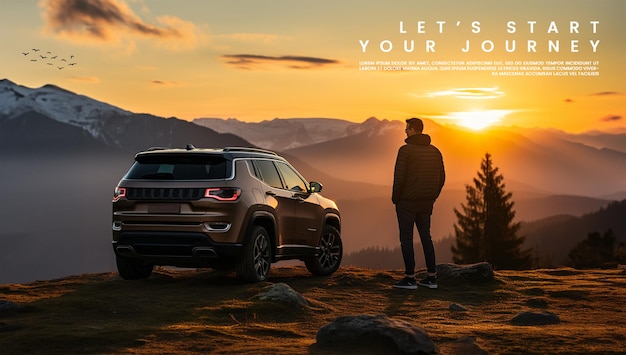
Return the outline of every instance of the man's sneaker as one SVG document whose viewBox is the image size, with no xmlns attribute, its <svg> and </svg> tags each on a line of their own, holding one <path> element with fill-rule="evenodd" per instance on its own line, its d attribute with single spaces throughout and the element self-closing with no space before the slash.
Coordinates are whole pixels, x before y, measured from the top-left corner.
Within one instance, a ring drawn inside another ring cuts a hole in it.
<svg viewBox="0 0 626 355">
<path fill-rule="evenodd" d="M 431 289 L 435 289 L 438 288 L 437 282 L 437 278 L 434 276 L 427 276 L 426 278 L 422 279 L 419 283 L 420 286 L 423 286 Z"/>
<path fill-rule="evenodd" d="M 393 285 L 394 288 L 406 289 L 413 290 L 417 289 L 417 286 L 415 278 L 406 277 L 401 280 L 397 282 L 396 281 Z"/>
</svg>

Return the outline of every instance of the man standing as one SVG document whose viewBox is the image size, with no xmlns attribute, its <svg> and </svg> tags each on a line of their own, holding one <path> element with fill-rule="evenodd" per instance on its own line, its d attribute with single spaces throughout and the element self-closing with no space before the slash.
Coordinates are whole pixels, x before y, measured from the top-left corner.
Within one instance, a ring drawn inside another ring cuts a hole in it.
<svg viewBox="0 0 626 355">
<path fill-rule="evenodd" d="M 430 225 L 433 206 L 443 187 L 445 180 L 445 172 L 441 153 L 436 147 L 432 145 L 430 136 L 422 133 L 423 129 L 423 121 L 418 118 L 411 118 L 406 120 L 406 144 L 399 149 L 395 165 L 392 197 L 392 201 L 395 205 L 398 222 L 401 248 L 405 267 L 405 277 L 392 285 L 396 288 L 407 289 L 418 289 L 415 277 L 415 262 L 413 240 L 413 223 L 417 227 L 424 253 L 427 269 L 427 276 L 418 284 L 432 289 L 437 288 L 435 252 L 430 232 Z"/>
</svg>

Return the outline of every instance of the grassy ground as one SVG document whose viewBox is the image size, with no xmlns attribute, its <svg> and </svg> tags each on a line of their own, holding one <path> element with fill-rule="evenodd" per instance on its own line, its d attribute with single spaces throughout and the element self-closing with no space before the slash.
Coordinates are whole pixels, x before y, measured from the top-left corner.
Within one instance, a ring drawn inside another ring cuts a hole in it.
<svg viewBox="0 0 626 355">
<path fill-rule="evenodd" d="M 20 304 L 21 309 L 0 311 L 0 354 L 103 354 L 197 354 L 201 353 L 222 354 L 331 354 L 339 352 L 317 346 L 315 338 L 318 330 L 341 315 L 385 314 L 391 318 L 408 320 L 425 329 L 444 354 L 468 354 L 468 348 L 460 348 L 457 340 L 470 337 L 475 339 L 474 346 L 493 354 L 572 354 L 623 354 L 626 348 L 626 272 L 622 269 L 600 270 L 577 270 L 566 268 L 523 271 L 496 271 L 496 282 L 485 285 L 440 280 L 440 288 L 435 290 L 420 288 L 414 291 L 392 289 L 391 285 L 401 272 L 349 268 L 342 268 L 331 277 L 312 277 L 302 266 L 274 268 L 269 282 L 260 284 L 239 284 L 232 274 L 204 271 L 160 269 L 148 280 L 123 281 L 114 273 L 92 274 L 26 284 L 0 285 L 0 299 Z M 254 297 L 268 284 L 285 282 L 311 302 L 310 307 L 299 309 Z M 515 326 L 509 321 L 522 311 L 547 311 L 557 314 L 561 320 L 559 324 L 539 326 Z M 467 311 L 452 311 L 448 308 L 454 302 L 466 307 Z M 378 353 L 381 349 L 355 349 L 354 353 Z"/>
</svg>

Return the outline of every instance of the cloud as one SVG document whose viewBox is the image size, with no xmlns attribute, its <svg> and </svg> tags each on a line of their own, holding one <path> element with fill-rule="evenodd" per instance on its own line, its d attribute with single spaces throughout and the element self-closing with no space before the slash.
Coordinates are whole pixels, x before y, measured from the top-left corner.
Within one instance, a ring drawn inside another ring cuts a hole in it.
<svg viewBox="0 0 626 355">
<path fill-rule="evenodd" d="M 452 97 L 462 99 L 493 99 L 501 97 L 505 95 L 504 92 L 501 91 L 496 87 L 492 88 L 459 88 L 446 90 L 442 91 L 432 92 L 426 95 L 429 97 Z"/>
<path fill-rule="evenodd" d="M 622 96 L 625 94 L 623 93 L 612 91 L 604 91 L 606 92 L 601 92 L 590 94 L 590 96 Z"/>
<path fill-rule="evenodd" d="M 176 49 L 193 46 L 198 40 L 198 31 L 194 24 L 171 16 L 161 16 L 156 18 L 157 24 L 150 24 L 145 22 L 122 0 L 42 0 L 39 4 L 43 11 L 43 16 L 45 23 L 45 30 L 65 39 L 77 41 L 90 41 L 97 40 L 101 42 L 118 43 L 129 41 L 128 36 L 132 38 L 140 38 L 156 40 L 157 45 Z M 177 43 L 172 45 L 166 43 Z"/>
<path fill-rule="evenodd" d="M 319 68 L 325 66 L 339 64 L 340 61 L 333 59 L 299 56 L 268 56 L 248 54 L 236 54 L 234 55 L 222 55 L 221 57 L 227 64 L 232 65 L 240 69 L 251 69 L 267 64 L 277 64 L 294 69 L 310 69 Z"/>
<path fill-rule="evenodd" d="M 157 86 L 165 86 L 163 87 L 170 86 L 177 86 L 181 85 L 181 83 L 173 81 L 154 80 L 153 79 L 150 83 Z"/>
<path fill-rule="evenodd" d="M 619 121 L 623 119 L 623 116 L 619 115 L 608 115 L 601 118 L 600 119 L 601 122 L 610 122 Z"/>
</svg>

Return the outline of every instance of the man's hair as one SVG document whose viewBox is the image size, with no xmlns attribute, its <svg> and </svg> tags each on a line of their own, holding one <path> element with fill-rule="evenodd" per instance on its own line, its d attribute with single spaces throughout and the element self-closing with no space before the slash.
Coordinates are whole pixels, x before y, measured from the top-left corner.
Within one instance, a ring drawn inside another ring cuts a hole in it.
<svg viewBox="0 0 626 355">
<path fill-rule="evenodd" d="M 407 125 L 408 123 L 408 128 L 410 128 L 420 133 L 424 132 L 423 131 L 423 123 L 421 119 L 417 118 L 410 118 L 406 120 Z"/>
</svg>

